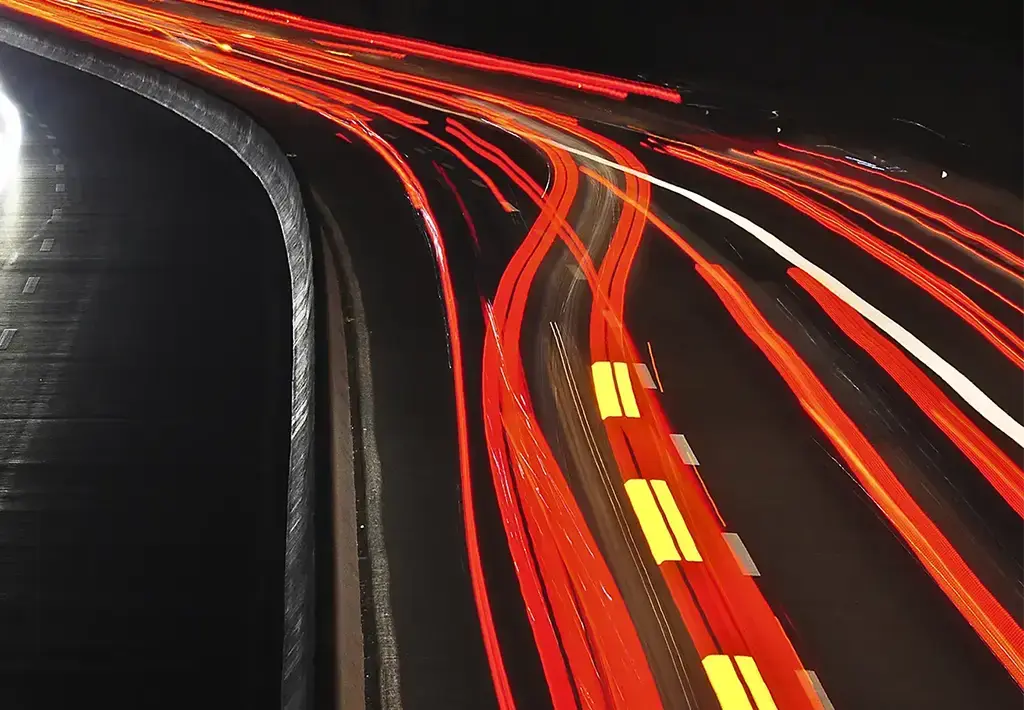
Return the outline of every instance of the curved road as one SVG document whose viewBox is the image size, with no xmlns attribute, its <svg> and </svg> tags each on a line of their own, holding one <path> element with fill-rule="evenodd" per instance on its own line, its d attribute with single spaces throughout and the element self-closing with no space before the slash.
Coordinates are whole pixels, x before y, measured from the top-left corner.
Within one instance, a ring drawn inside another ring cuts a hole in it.
<svg viewBox="0 0 1024 710">
<path fill-rule="evenodd" d="M 82 73 L 5 47 L 0 56 L 5 90 L 20 109 L 23 134 L 19 171 L 4 193 L 2 255 L 3 335 L 0 339 L 0 560 L 0 706 L 16 708 L 62 707 L 72 704 L 172 707 L 243 702 L 247 708 L 277 705 L 281 640 L 281 577 L 284 523 L 281 507 L 288 450 L 288 282 L 277 218 L 254 176 L 207 134 L 149 102 Z"/>
<path fill-rule="evenodd" d="M 936 159 L 881 148 L 887 141 L 835 133 L 749 114 L 730 131 L 714 131 L 716 108 L 685 100 L 674 89 L 519 63 L 262 11 L 220 0 L 132 5 L 106 0 L 35 3 L 5 0 L 4 5 L 162 64 L 237 103 L 273 130 L 306 186 L 321 270 L 321 321 L 329 340 L 320 376 L 351 379 L 350 407 L 328 413 L 338 437 L 352 431 L 353 462 L 333 459 L 335 476 L 351 474 L 357 525 L 335 508 L 360 576 L 361 633 L 367 639 L 365 693 L 370 707 L 815 708 L 1017 708 L 1024 683 L 1020 526 L 1024 510 L 1021 291 L 1021 197 L 967 175 L 950 174 Z M 323 664 L 329 675 L 351 657 Z"/>
</svg>

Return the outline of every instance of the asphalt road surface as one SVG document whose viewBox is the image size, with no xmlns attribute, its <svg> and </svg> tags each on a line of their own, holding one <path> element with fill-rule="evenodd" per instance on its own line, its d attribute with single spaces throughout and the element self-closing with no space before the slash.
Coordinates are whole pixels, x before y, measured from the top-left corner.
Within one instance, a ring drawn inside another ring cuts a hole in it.
<svg viewBox="0 0 1024 710">
<path fill-rule="evenodd" d="M 244 15 L 222 1 L 135 7 L 85 0 L 57 21 L 122 47 L 143 45 L 186 77 L 242 106 L 267 126 L 294 161 L 319 246 L 319 278 L 337 279 L 344 311 L 318 323 L 346 341 L 351 388 L 367 704 L 372 707 L 544 708 L 1015 708 L 1024 685 L 1020 525 L 1024 509 L 1021 297 L 1021 197 L 979 169 L 963 175 L 926 150 L 893 148 L 892 136 L 831 129 L 824 117 L 805 125 L 744 104 L 681 103 L 671 89 L 565 74 L 274 16 Z M 265 273 L 236 274 L 238 247 L 208 235 L 201 250 L 226 249 L 208 265 L 218 279 L 237 278 L 236 302 L 217 305 L 262 319 L 284 306 L 284 293 L 262 288 Z M 231 592 L 271 590 L 272 566 L 213 567 Z M 280 542 L 265 519 L 227 532 L 263 552 Z M 232 370 L 247 394 L 276 386 L 268 367 Z M 274 333 L 250 327 L 227 351 L 266 352 Z M 218 199 L 213 231 L 235 231 L 245 213 Z M 275 494 L 271 458 L 261 454 L 264 504 Z M 246 478 L 216 477 L 225 494 L 247 490 Z M 215 279 L 189 279 L 197 308 Z M 207 413 L 232 397 L 205 388 Z M 101 34 L 113 14 L 125 21 L 117 36 Z M 249 670 L 271 656 L 234 661 Z M 174 199 L 204 204 L 178 187 Z M 242 442 L 231 453 L 257 456 Z"/>
<path fill-rule="evenodd" d="M 21 111 L 24 129 L 20 172 L 6 191 L 3 215 L 2 340 L 0 371 L 0 703 L 5 708 L 66 707 L 70 704 L 116 707 L 275 707 L 279 691 L 283 546 L 283 488 L 286 476 L 290 358 L 287 273 L 278 223 L 264 191 L 239 161 L 209 136 L 156 105 L 76 71 L 7 48 L 0 59 L 5 88 Z"/>
</svg>

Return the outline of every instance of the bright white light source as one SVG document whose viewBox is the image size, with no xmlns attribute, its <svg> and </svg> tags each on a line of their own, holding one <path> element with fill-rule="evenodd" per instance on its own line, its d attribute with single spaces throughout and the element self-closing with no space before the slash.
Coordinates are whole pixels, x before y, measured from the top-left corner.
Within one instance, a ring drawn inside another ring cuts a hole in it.
<svg viewBox="0 0 1024 710">
<path fill-rule="evenodd" d="M 943 170 L 941 173 L 941 178 L 945 179 L 948 175 L 947 171 Z"/>
<path fill-rule="evenodd" d="M 0 141 L 0 193 L 6 188 L 17 173 L 22 137 L 22 126 L 18 109 L 6 94 L 0 91 L 0 122 L 2 122 L 3 132 Z"/>
</svg>

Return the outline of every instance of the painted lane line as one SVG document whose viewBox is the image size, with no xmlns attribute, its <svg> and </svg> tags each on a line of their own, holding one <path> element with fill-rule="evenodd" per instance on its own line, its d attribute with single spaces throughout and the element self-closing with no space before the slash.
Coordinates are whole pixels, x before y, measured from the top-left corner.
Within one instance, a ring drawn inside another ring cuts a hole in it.
<svg viewBox="0 0 1024 710">
<path fill-rule="evenodd" d="M 64 193 L 66 188 L 64 183 L 57 183 L 55 186 L 55 192 L 58 193 Z"/>
<path fill-rule="evenodd" d="M 59 173 L 63 173 L 64 171 L 64 167 L 65 167 L 63 163 L 57 163 L 55 166 L 55 172 Z"/>
<path fill-rule="evenodd" d="M 49 140 L 55 140 L 55 136 L 52 134 L 48 134 L 50 133 L 46 134 L 46 138 Z"/>
<path fill-rule="evenodd" d="M 6 350 L 10 344 L 17 331 L 17 328 L 5 328 L 0 335 L 0 350 Z"/>
<path fill-rule="evenodd" d="M 819 703 L 822 710 L 836 710 L 826 693 L 822 684 L 816 673 L 811 670 L 799 670 L 797 673 L 805 690 L 813 700 L 816 699 Z"/>
<path fill-rule="evenodd" d="M 671 439 L 684 463 L 695 466 L 699 465 L 699 462 L 687 440 L 683 434 L 671 434 Z"/>
<path fill-rule="evenodd" d="M 731 532 L 723 532 L 722 535 L 732 551 L 743 572 L 747 576 L 760 576 L 760 573 L 753 559 L 739 535 Z"/>
<path fill-rule="evenodd" d="M 642 386 L 646 389 L 657 389 L 657 386 L 646 364 L 642 363 L 635 363 L 635 370 Z"/>
<path fill-rule="evenodd" d="M 37 287 L 40 280 L 40 276 L 29 276 L 26 281 L 23 288 L 23 294 L 32 294 L 36 292 Z"/>
<path fill-rule="evenodd" d="M 928 368 L 952 389 L 980 415 L 1018 444 L 1024 448 L 1024 427 L 994 402 L 969 379 L 915 336 L 861 297 L 829 273 L 812 262 L 774 235 L 745 217 L 699 194 L 643 172 L 537 134 L 530 131 L 530 136 L 601 165 L 617 169 L 675 193 L 726 219 L 750 234 L 791 264 L 803 270 L 897 342 Z"/>
<path fill-rule="evenodd" d="M 49 222 L 50 221 L 56 222 L 61 220 L 63 213 L 62 208 L 53 208 Z"/>
<path fill-rule="evenodd" d="M 54 245 L 54 238 L 46 238 L 41 241 L 39 252 L 50 252 Z"/>
</svg>

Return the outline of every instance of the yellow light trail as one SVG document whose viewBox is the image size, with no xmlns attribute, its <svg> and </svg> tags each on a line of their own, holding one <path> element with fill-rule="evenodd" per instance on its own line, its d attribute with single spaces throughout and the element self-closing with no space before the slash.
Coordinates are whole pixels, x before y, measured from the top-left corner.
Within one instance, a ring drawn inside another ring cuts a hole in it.
<svg viewBox="0 0 1024 710">
<path fill-rule="evenodd" d="M 703 559 L 698 550 L 695 542 L 670 491 L 666 481 L 662 480 L 651 480 L 650 484 L 664 513 L 684 560 L 692 562 L 702 562 Z"/>
<path fill-rule="evenodd" d="M 632 504 L 656 562 L 660 564 L 665 561 L 674 560 L 681 560 L 680 554 L 675 545 L 652 493 L 648 481 L 641 479 L 633 479 L 625 482 L 624 486 Z"/>
</svg>

